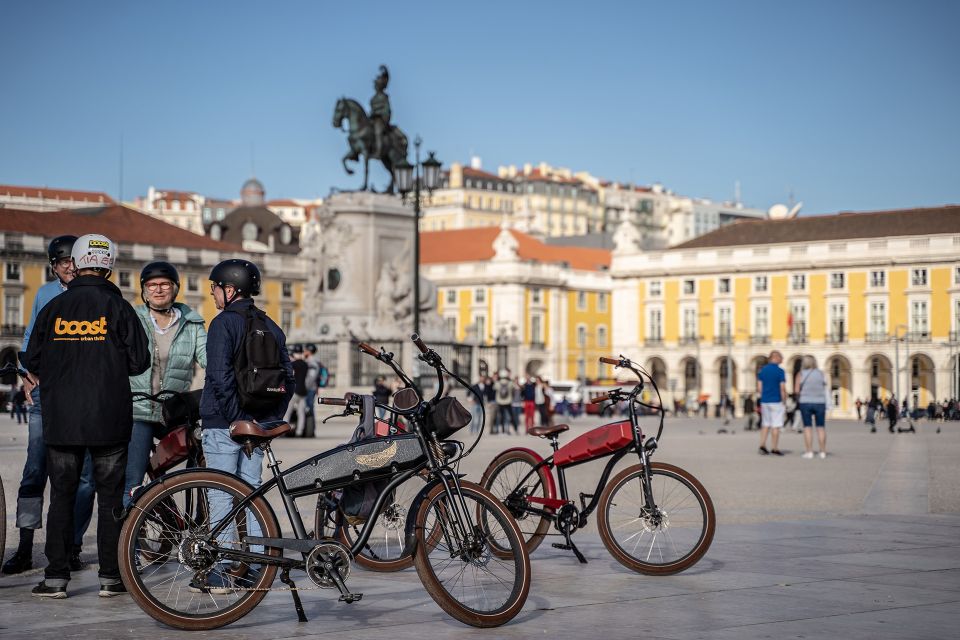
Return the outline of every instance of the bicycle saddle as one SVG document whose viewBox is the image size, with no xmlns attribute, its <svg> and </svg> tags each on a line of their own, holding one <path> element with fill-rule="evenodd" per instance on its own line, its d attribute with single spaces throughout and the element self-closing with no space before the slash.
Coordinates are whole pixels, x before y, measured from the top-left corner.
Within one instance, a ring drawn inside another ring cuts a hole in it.
<svg viewBox="0 0 960 640">
<path fill-rule="evenodd" d="M 540 437 L 547 437 L 561 433 L 569 430 L 569 426 L 566 424 L 557 424 L 557 425 L 545 427 L 532 427 L 528 429 L 528 434 Z"/>
<path fill-rule="evenodd" d="M 282 421 L 277 421 L 265 422 L 261 424 L 251 421 L 240 420 L 232 423 L 229 428 L 230 435 L 232 439 L 238 442 L 242 442 L 247 439 L 251 439 L 258 443 L 271 440 L 276 437 L 284 435 L 293 429 L 290 424 Z"/>
</svg>

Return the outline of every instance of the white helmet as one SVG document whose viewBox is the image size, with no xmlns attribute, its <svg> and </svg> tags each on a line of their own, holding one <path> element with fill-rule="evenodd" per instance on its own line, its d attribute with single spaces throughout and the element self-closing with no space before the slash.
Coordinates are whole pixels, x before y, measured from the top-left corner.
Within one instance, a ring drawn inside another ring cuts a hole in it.
<svg viewBox="0 0 960 640">
<path fill-rule="evenodd" d="M 98 234 L 87 234 L 79 237 L 74 244 L 71 252 L 71 256 L 77 269 L 104 269 L 112 271 L 116 260 L 116 244 L 105 236 Z"/>
</svg>

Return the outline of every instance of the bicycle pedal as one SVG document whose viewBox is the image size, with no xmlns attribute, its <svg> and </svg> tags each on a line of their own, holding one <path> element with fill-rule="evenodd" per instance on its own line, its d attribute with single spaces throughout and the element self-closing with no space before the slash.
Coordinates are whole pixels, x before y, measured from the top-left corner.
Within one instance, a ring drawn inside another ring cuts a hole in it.
<svg viewBox="0 0 960 640">
<path fill-rule="evenodd" d="M 349 604 L 362 599 L 363 595 L 362 593 L 348 593 L 340 596 L 339 601 L 344 602 Z"/>
<path fill-rule="evenodd" d="M 573 548 L 569 545 L 561 543 L 552 543 L 551 547 L 558 549 L 570 551 Z"/>
</svg>

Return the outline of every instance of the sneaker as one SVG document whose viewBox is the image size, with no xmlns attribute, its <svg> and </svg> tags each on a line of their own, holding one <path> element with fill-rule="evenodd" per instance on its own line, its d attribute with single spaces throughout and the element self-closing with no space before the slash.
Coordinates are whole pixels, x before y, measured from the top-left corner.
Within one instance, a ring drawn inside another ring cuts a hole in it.
<svg viewBox="0 0 960 640">
<path fill-rule="evenodd" d="M 32 589 L 31 594 L 35 597 L 55 599 L 67 599 L 66 586 L 48 586 L 44 580 L 40 582 L 37 586 Z"/>
<path fill-rule="evenodd" d="M 2 565 L 2 573 L 8 575 L 19 574 L 32 568 L 32 555 L 18 550 Z"/>
<path fill-rule="evenodd" d="M 758 453 L 762 455 L 769 455 L 770 451 L 764 446 L 760 446 L 758 450 Z"/>
<path fill-rule="evenodd" d="M 814 454 L 811 450 L 811 452 L 806 452 L 800 456 L 802 457 L 800 458 L 807 459 L 812 459 L 814 458 Z"/>
<path fill-rule="evenodd" d="M 207 575 L 203 583 L 199 584 L 196 579 L 192 580 L 187 587 L 191 592 L 198 593 L 211 593 L 217 595 L 226 595 L 232 593 L 236 590 L 227 576 L 217 571 Z"/>
<path fill-rule="evenodd" d="M 127 590 L 122 582 L 108 585 L 101 584 L 98 595 L 106 598 L 126 594 Z"/>
<path fill-rule="evenodd" d="M 819 458 L 822 459 L 826 459 L 827 455 L 827 453 L 823 451 L 819 452 Z"/>
<path fill-rule="evenodd" d="M 74 551 L 71 555 L 69 559 L 69 567 L 71 572 L 75 572 L 83 570 L 87 565 L 80 557 L 80 551 Z"/>
<path fill-rule="evenodd" d="M 782 456 L 784 455 L 780 450 L 776 449 L 772 450 L 771 449 L 770 453 L 777 456 Z"/>
</svg>

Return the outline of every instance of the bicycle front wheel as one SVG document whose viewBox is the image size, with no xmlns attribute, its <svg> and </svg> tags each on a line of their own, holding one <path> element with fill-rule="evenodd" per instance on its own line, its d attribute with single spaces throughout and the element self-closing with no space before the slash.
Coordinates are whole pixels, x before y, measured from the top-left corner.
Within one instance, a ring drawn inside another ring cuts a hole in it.
<svg viewBox="0 0 960 640">
<path fill-rule="evenodd" d="M 481 485 L 491 493 L 507 507 L 520 530 L 528 553 L 533 553 L 542 542 L 549 526 L 549 518 L 541 513 L 549 510 L 542 504 L 530 502 L 530 498 L 539 499 L 548 498 L 549 475 L 550 471 L 544 466 L 531 473 L 540 461 L 527 451 L 513 450 L 500 455 L 489 464 L 481 479 Z M 496 549 L 500 552 L 509 553 L 509 550 Z"/>
<path fill-rule="evenodd" d="M 135 502 L 121 530 L 119 545 L 119 561 L 122 579 L 135 602 L 154 619 L 172 627 L 188 630 L 207 630 L 221 627 L 236 621 L 251 611 L 265 596 L 277 573 L 277 566 L 262 564 L 248 565 L 229 561 L 231 550 L 238 549 L 280 555 L 280 550 L 252 547 L 243 542 L 246 534 L 280 537 L 280 529 L 275 515 L 263 496 L 251 502 L 224 531 L 218 539 L 206 540 L 209 533 L 235 504 L 250 495 L 250 488 L 237 477 L 206 471 L 196 471 L 176 476 L 150 489 Z M 136 556 L 147 545 L 152 549 L 170 548 L 172 552 L 158 557 L 139 568 L 136 564 Z"/>
<path fill-rule="evenodd" d="M 605 487 L 598 504 L 598 527 L 601 538 L 610 553 L 623 565 L 635 571 L 649 575 L 669 575 L 683 571 L 698 562 L 709 548 L 715 533 L 716 519 L 713 503 L 701 483 L 689 473 L 679 467 L 662 463 L 650 463 L 651 492 L 655 504 L 651 507 L 646 506 L 643 484 L 645 480 L 642 465 L 635 465 L 621 471 Z"/>
<path fill-rule="evenodd" d="M 414 560 L 419 577 L 430 595 L 444 611 L 461 622 L 476 627 L 496 627 L 508 622 L 521 610 L 529 592 L 531 574 L 529 558 L 518 528 L 507 510 L 494 496 L 478 485 L 468 482 L 461 482 L 463 505 L 456 494 L 452 503 L 443 484 L 439 484 L 430 491 L 418 509 L 415 522 L 416 545 Z M 495 547 L 512 551 L 508 558 L 503 558 L 493 551 Z"/>
</svg>

